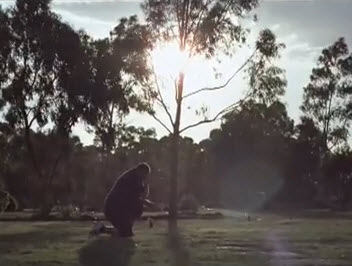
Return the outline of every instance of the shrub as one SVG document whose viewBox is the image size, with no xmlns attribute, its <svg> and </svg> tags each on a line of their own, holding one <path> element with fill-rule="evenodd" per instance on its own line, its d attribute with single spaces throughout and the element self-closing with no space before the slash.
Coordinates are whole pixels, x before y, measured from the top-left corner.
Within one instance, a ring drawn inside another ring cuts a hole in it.
<svg viewBox="0 0 352 266">
<path fill-rule="evenodd" d="M 71 204 L 68 205 L 58 206 L 58 208 L 57 210 L 62 218 L 66 219 L 76 217 L 80 216 L 79 215 L 79 209 Z"/>
<path fill-rule="evenodd" d="M 182 196 L 179 202 L 179 210 L 186 211 L 197 212 L 199 208 L 199 203 L 197 199 L 196 199 L 194 195 L 190 194 L 186 194 Z"/>
</svg>

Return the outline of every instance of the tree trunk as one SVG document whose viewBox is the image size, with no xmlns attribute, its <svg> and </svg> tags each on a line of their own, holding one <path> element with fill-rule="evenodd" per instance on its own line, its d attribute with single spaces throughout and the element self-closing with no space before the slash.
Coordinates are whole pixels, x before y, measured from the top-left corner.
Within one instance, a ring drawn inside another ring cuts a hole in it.
<svg viewBox="0 0 352 266">
<path fill-rule="evenodd" d="M 30 134 L 30 127 L 29 129 L 26 125 L 25 134 L 25 140 L 27 147 L 27 149 L 31 158 L 32 163 L 35 171 L 38 176 L 38 177 L 42 182 L 42 172 L 39 166 L 36 156 L 33 146 Z"/>
<path fill-rule="evenodd" d="M 171 145 L 170 164 L 170 188 L 169 205 L 169 209 L 170 223 L 176 225 L 177 215 L 177 208 L 178 186 L 178 179 L 179 157 L 179 137 L 181 114 L 182 103 L 184 80 L 184 74 L 181 72 L 179 75 L 176 93 L 176 97 L 177 105 L 175 121 L 172 137 Z"/>
<path fill-rule="evenodd" d="M 178 157 L 179 148 L 178 145 L 178 141 L 179 137 L 178 134 L 173 134 L 172 137 L 171 149 L 170 160 L 170 185 L 169 206 L 169 210 L 170 220 L 176 220 L 177 218 L 177 204 L 178 184 L 178 166 L 179 162 Z"/>
<path fill-rule="evenodd" d="M 324 167 L 327 161 L 329 154 L 329 152 L 327 144 L 327 131 L 328 130 L 324 129 L 323 138 L 323 149 L 322 153 L 320 157 L 319 168 L 318 166 L 317 176 L 318 180 L 317 181 L 317 195 L 316 199 L 319 203 L 325 207 L 330 208 L 332 207 L 332 205 L 328 197 L 329 197 L 328 188 L 326 182 L 326 178 L 324 170 Z"/>
<path fill-rule="evenodd" d="M 25 135 L 25 140 L 27 147 L 28 152 L 32 162 L 34 170 L 35 171 L 39 181 L 38 187 L 43 188 L 35 192 L 40 194 L 42 195 L 34 195 L 37 196 L 35 197 L 40 196 L 39 211 L 38 213 L 33 216 L 36 218 L 48 218 L 53 206 L 53 204 L 49 198 L 47 194 L 48 193 L 43 174 L 38 162 L 31 138 L 30 128 L 28 127 L 26 122 Z"/>
</svg>

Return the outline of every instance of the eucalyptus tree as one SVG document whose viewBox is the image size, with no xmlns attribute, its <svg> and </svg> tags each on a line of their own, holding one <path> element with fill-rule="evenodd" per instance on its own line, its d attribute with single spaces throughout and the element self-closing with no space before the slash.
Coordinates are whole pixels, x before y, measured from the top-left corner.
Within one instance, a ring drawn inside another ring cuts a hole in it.
<svg viewBox="0 0 352 266">
<path fill-rule="evenodd" d="M 259 35 L 252 53 L 238 69 L 234 69 L 232 74 L 225 83 L 215 87 L 194 88 L 190 91 L 185 85 L 185 79 L 191 74 L 181 69 L 175 78 L 173 87 L 175 103 L 168 103 L 162 94 L 158 78 L 155 74 L 150 90 L 152 94 L 150 98 L 165 110 L 167 121 L 162 120 L 155 111 L 154 104 L 150 108 L 149 113 L 163 126 L 172 137 L 172 144 L 170 150 L 170 215 L 174 220 L 177 215 L 177 198 L 179 158 L 179 145 L 180 135 L 190 129 L 206 123 L 212 122 L 220 118 L 225 114 L 235 109 L 245 100 L 253 96 L 262 98 L 268 96 L 258 91 L 263 89 L 282 90 L 285 84 L 282 78 L 283 73 L 280 69 L 272 67 L 272 63 L 279 55 L 279 51 L 283 45 L 276 42 L 276 38 L 270 30 L 263 30 Z M 186 55 L 187 61 L 199 55 L 206 59 L 219 58 L 223 56 L 232 57 L 236 55 L 236 49 L 246 43 L 249 30 L 244 24 L 244 20 L 250 17 L 251 12 L 259 5 L 258 0 L 169 0 L 165 1 L 147 0 L 142 5 L 147 25 L 151 32 L 154 46 L 172 43 L 177 43 L 179 55 Z M 250 76 L 249 89 L 243 98 L 225 107 L 212 117 L 206 116 L 206 108 L 202 108 L 198 113 L 204 115 L 202 119 L 191 124 L 182 126 L 182 114 L 185 107 L 185 103 L 191 96 L 200 97 L 200 93 L 219 91 L 224 88 L 245 68 Z M 259 73 L 262 78 L 256 77 Z M 169 108 L 172 104 L 175 108 Z M 277 81 L 272 79 L 278 77 Z M 170 65 L 174 63 L 170 61 Z"/>
</svg>

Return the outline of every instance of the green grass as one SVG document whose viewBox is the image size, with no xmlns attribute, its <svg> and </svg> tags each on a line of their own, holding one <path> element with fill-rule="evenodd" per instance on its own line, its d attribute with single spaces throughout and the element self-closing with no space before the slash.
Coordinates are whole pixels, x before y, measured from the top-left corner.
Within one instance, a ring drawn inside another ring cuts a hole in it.
<svg viewBox="0 0 352 266">
<path fill-rule="evenodd" d="M 276 215 L 262 215 L 260 221 L 253 221 L 249 222 L 244 218 L 230 218 L 215 220 L 187 220 L 179 221 L 179 231 L 172 234 L 167 234 L 167 223 L 163 221 L 155 221 L 154 227 L 149 229 L 146 222 L 140 222 L 136 224 L 135 231 L 136 236 L 129 240 L 103 236 L 96 238 L 88 239 L 88 233 L 91 226 L 90 222 L 0 222 L 0 266 L 29 265 L 41 265 L 45 266 L 64 265 L 103 266 L 149 266 L 153 265 L 172 266 L 204 265 L 208 266 L 223 265 L 271 265 L 278 266 L 293 265 L 297 266 L 310 265 L 352 265 L 352 221 L 347 218 L 298 218 L 290 219 Z"/>
</svg>

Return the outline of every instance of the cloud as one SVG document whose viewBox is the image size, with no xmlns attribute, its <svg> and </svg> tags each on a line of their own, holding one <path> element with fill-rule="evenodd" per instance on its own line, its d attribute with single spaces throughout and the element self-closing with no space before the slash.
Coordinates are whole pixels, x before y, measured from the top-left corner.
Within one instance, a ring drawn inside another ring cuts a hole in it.
<svg viewBox="0 0 352 266">
<path fill-rule="evenodd" d="M 95 37 L 107 37 L 111 29 L 118 24 L 119 19 L 123 17 L 127 17 L 135 14 L 142 18 L 143 15 L 140 6 L 140 1 L 136 0 L 132 1 L 128 0 L 53 0 L 52 9 L 62 17 L 65 22 L 67 22 L 77 29 L 82 28 Z M 6 7 L 10 6 L 16 1 L 8 1 L 0 0 L 0 4 Z M 4 5 L 3 3 L 8 3 Z"/>
<path fill-rule="evenodd" d="M 71 13 L 76 16 L 80 16 L 93 18 L 100 21 L 104 21 L 109 23 L 113 22 L 116 24 L 121 17 L 127 17 L 135 14 L 141 17 L 142 15 L 142 11 L 140 7 L 140 3 L 135 1 L 121 1 L 117 2 L 116 1 L 112 2 L 91 2 L 87 3 L 83 2 L 79 2 L 67 4 L 63 3 L 57 5 L 54 1 L 53 8 L 56 12 L 58 10 L 62 11 L 65 10 Z"/>
<path fill-rule="evenodd" d="M 352 16 L 349 15 L 352 13 L 352 1 L 338 0 L 315 0 L 309 1 L 297 0 L 293 1 L 269 0 L 265 0 L 257 11 L 259 15 L 259 22 L 270 27 L 276 24 L 281 26 L 275 31 L 278 36 L 284 36 L 292 33 L 296 33 L 301 41 L 306 42 L 313 46 L 328 46 L 342 36 L 350 36 L 350 29 L 348 26 L 352 24 Z"/>
<path fill-rule="evenodd" d="M 112 21 L 109 23 L 105 21 L 97 19 L 91 16 L 79 16 L 75 14 L 64 9 L 55 9 L 55 12 L 59 14 L 64 20 L 67 19 L 70 21 L 72 21 L 74 25 L 84 24 L 88 27 L 84 27 L 86 28 L 96 25 L 99 27 L 100 26 L 106 26 L 111 25 Z"/>
<path fill-rule="evenodd" d="M 114 21 L 105 21 L 95 18 L 91 16 L 80 15 L 69 11 L 65 9 L 62 9 L 58 8 L 54 11 L 62 17 L 62 20 L 70 24 L 73 28 L 78 29 L 84 29 L 87 33 L 96 38 L 103 38 L 108 36 L 110 31 L 114 25 Z"/>
<path fill-rule="evenodd" d="M 284 36 L 279 36 L 278 40 L 281 42 L 285 43 L 286 47 L 284 51 L 284 55 L 289 59 L 296 60 L 304 60 L 302 61 L 310 60 L 314 60 L 315 62 L 316 57 L 320 54 L 324 47 L 325 46 L 315 46 L 311 44 L 307 41 L 300 39 L 298 34 L 296 33 L 291 33 L 291 34 Z"/>
<path fill-rule="evenodd" d="M 302 42 L 304 43 L 298 43 L 289 47 L 288 51 L 288 55 L 291 59 L 300 60 L 307 60 L 307 58 L 315 60 L 321 52 L 322 51 L 324 47 L 318 46 L 314 47 L 310 46 L 307 42 Z"/>
</svg>

